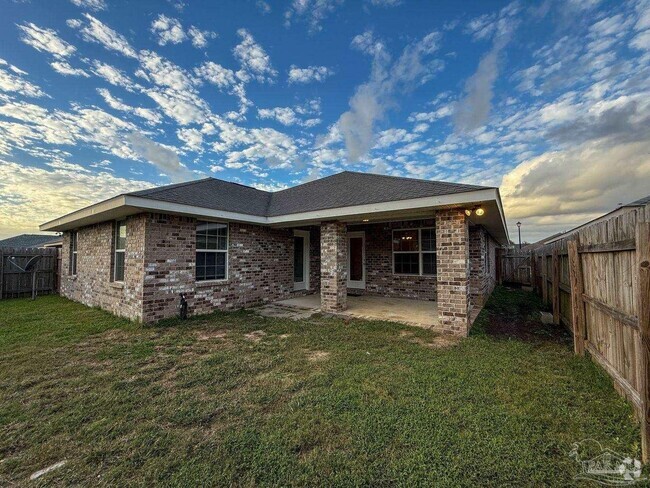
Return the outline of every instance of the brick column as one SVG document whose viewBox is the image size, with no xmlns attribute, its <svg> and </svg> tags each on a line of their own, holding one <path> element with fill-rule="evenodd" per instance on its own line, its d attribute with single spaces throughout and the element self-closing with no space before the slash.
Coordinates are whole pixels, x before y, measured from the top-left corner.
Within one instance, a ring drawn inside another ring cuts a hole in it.
<svg viewBox="0 0 650 488">
<path fill-rule="evenodd" d="M 347 228 L 344 223 L 336 222 L 323 222 L 321 228 L 321 310 L 325 312 L 337 312 L 347 309 Z"/>
<path fill-rule="evenodd" d="M 437 211 L 436 216 L 437 276 L 437 303 L 439 323 L 436 327 L 441 332 L 464 336 L 468 336 L 469 328 L 470 294 L 469 239 L 468 222 L 463 210 L 453 209 Z"/>
</svg>

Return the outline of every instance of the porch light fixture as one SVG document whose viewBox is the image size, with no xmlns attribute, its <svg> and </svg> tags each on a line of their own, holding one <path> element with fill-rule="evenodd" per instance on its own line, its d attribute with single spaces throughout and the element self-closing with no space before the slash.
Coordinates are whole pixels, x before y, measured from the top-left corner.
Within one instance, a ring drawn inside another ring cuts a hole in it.
<svg viewBox="0 0 650 488">
<path fill-rule="evenodd" d="M 476 207 L 473 209 L 465 209 L 464 212 L 466 215 L 466 216 L 470 217 L 471 216 L 473 212 L 478 216 L 483 216 L 485 212 L 483 208 L 481 207 Z"/>
<path fill-rule="evenodd" d="M 362 222 L 367 222 L 370 220 L 368 219 L 363 219 Z"/>
</svg>

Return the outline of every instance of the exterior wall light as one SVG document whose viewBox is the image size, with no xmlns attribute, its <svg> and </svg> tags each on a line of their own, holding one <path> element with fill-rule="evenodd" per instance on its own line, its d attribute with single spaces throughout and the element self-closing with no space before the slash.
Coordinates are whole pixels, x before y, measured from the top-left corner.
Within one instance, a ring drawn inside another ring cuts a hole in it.
<svg viewBox="0 0 650 488">
<path fill-rule="evenodd" d="M 465 209 L 465 211 L 464 211 L 467 217 L 471 216 L 472 212 L 472 210 L 470 209 Z"/>
<path fill-rule="evenodd" d="M 475 212 L 477 216 L 483 216 L 485 212 L 483 208 L 481 207 L 480 207 L 476 209 Z"/>
<path fill-rule="evenodd" d="M 370 221 L 368 220 L 370 219 L 364 219 L 361 221 L 366 222 Z"/>
</svg>

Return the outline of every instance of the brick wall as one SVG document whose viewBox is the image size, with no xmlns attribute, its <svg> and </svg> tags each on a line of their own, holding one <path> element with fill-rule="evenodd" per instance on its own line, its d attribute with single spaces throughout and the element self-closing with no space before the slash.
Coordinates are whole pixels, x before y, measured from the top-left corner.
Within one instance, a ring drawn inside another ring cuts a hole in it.
<svg viewBox="0 0 650 488">
<path fill-rule="evenodd" d="M 127 218 L 127 240 L 125 252 L 125 271 L 124 282 L 118 283 L 112 281 L 113 271 L 114 221 L 106 222 L 79 229 L 77 240 L 77 276 L 70 275 L 70 231 L 63 234 L 61 284 L 61 295 L 89 306 L 99 307 L 117 315 L 134 320 L 142 320 L 142 304 L 144 263 L 145 220 L 144 214 Z"/>
<path fill-rule="evenodd" d="M 190 314 L 208 313 L 216 309 L 235 309 L 306 293 L 305 291 L 293 292 L 293 229 L 275 229 L 247 224 L 229 223 L 228 280 L 216 282 L 195 282 L 196 220 L 192 218 L 159 214 L 141 214 L 127 219 L 127 236 L 124 284 L 111 283 L 113 251 L 113 221 L 78 229 L 78 272 L 76 277 L 69 276 L 70 233 L 65 233 L 62 256 L 63 272 L 61 289 L 62 295 L 90 306 L 96 306 L 131 319 L 150 322 L 178 315 L 179 293 L 186 293 Z M 305 227 L 310 233 L 310 292 L 317 291 L 320 283 L 320 246 L 318 229 Z"/>
<path fill-rule="evenodd" d="M 423 220 L 395 222 L 350 226 L 347 231 L 364 231 L 366 242 L 366 290 L 350 290 L 351 293 L 424 300 L 436 300 L 436 276 L 398 275 L 393 273 L 392 230 L 426 227 L 435 227 L 435 219 Z"/>
<path fill-rule="evenodd" d="M 495 257 L 495 252 L 496 246 L 494 241 L 485 230 L 482 226 L 470 226 L 469 231 L 470 279 L 470 284 L 471 302 L 473 307 L 482 307 L 493 290 L 496 282 Z"/>
<path fill-rule="evenodd" d="M 442 332 L 465 336 L 469 333 L 470 292 L 469 269 L 469 235 L 468 222 L 463 211 L 456 209 L 441 210 L 436 213 L 437 269 L 437 304 L 439 319 L 436 329 Z"/>
<path fill-rule="evenodd" d="M 347 306 L 347 231 L 345 223 L 335 222 L 325 222 L 321 226 L 321 309 L 326 312 L 334 312 L 344 310 Z"/>
</svg>

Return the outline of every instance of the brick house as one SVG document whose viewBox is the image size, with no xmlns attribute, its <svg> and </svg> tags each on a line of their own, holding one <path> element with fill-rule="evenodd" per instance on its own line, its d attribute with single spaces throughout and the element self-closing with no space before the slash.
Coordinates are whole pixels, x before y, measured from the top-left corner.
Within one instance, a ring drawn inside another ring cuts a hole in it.
<svg viewBox="0 0 650 488">
<path fill-rule="evenodd" d="M 41 225 L 41 230 L 63 232 L 61 295 L 90 306 L 97 306 L 121 316 L 147 323 L 178 315 L 179 294 L 186 294 L 190 315 L 208 313 L 216 309 L 235 309 L 307 294 L 320 294 L 320 309 L 325 312 L 345 311 L 349 294 L 436 301 L 438 318 L 435 329 L 466 336 L 472 323 L 470 318 L 491 293 L 495 283 L 495 248 L 509 241 L 498 188 L 367 174 L 347 171 L 274 193 L 212 178 L 161 187 L 120 195 Z"/>
</svg>

